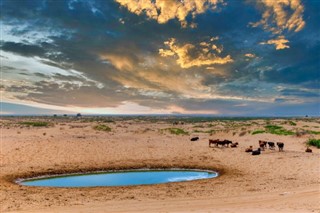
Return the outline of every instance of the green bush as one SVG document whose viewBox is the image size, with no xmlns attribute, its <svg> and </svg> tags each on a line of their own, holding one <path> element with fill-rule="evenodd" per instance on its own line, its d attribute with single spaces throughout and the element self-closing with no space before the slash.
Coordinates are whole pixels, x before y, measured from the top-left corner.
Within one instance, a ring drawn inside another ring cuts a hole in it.
<svg viewBox="0 0 320 213">
<path fill-rule="evenodd" d="M 171 134 L 180 135 L 186 135 L 190 134 L 182 129 L 178 128 L 166 128 L 168 129 L 164 129 L 170 132 Z"/>
<path fill-rule="evenodd" d="M 112 130 L 111 129 L 109 126 L 102 124 L 98 125 L 97 125 L 92 128 L 99 131 L 104 131 L 108 132 Z"/>
<path fill-rule="evenodd" d="M 282 126 L 271 125 L 267 125 L 266 127 L 265 125 L 265 130 L 256 130 L 251 133 L 252 135 L 266 133 L 274 134 L 279 135 L 294 135 L 295 133 L 289 130 L 284 129 Z"/>
<path fill-rule="evenodd" d="M 291 131 L 285 129 L 281 126 L 271 125 L 267 125 L 266 127 L 265 125 L 266 132 L 269 133 L 279 135 L 294 135 L 295 133 Z"/>
<path fill-rule="evenodd" d="M 45 127 L 49 126 L 50 123 L 41 121 L 26 121 L 24 122 L 20 122 L 19 124 L 30 126 L 37 127 Z"/>
<path fill-rule="evenodd" d="M 309 139 L 307 143 L 308 145 L 315 146 L 318 148 L 320 148 L 320 139 Z"/>
</svg>

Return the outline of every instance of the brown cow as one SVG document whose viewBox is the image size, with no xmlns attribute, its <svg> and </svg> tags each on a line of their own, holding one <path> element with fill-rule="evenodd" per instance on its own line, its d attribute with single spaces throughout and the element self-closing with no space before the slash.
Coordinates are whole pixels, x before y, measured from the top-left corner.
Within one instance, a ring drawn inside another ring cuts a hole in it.
<svg viewBox="0 0 320 213">
<path fill-rule="evenodd" d="M 282 142 L 277 142 L 277 145 L 279 149 L 279 153 L 281 151 L 283 151 L 284 145 L 284 143 Z"/>
<path fill-rule="evenodd" d="M 246 148 L 245 152 L 252 152 L 253 151 L 253 147 L 251 146 L 248 148 Z"/>
<path fill-rule="evenodd" d="M 214 145 L 218 146 L 219 139 L 214 140 L 210 139 L 209 140 L 209 147 L 211 147 L 211 144 L 216 144 Z"/>
<path fill-rule="evenodd" d="M 259 140 L 259 146 L 261 151 L 264 151 L 265 148 L 267 148 L 267 141 L 265 141 Z"/>
<path fill-rule="evenodd" d="M 233 143 L 229 146 L 232 148 L 235 148 L 240 144 L 237 142 Z"/>
<path fill-rule="evenodd" d="M 307 148 L 305 151 L 306 152 L 312 153 L 312 149 L 308 147 Z"/>
</svg>

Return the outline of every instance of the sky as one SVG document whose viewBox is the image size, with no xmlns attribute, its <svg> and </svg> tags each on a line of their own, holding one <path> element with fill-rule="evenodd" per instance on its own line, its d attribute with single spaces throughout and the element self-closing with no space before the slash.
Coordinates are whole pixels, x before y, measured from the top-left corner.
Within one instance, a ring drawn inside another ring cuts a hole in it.
<svg viewBox="0 0 320 213">
<path fill-rule="evenodd" d="M 20 114 L 81 113 L 86 114 L 201 114 L 217 116 L 320 116 L 320 0 L 314 0 L 18 0 L 0 0 L 0 15 L 1 109 L 1 115 Z"/>
</svg>

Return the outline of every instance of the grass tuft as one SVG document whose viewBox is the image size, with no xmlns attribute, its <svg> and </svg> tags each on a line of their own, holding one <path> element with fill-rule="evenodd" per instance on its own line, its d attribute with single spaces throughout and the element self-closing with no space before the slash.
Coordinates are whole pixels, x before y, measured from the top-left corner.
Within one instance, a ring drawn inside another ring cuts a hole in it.
<svg viewBox="0 0 320 213">
<path fill-rule="evenodd" d="M 256 130 L 251 133 L 252 135 L 264 133 L 267 133 L 279 135 L 294 135 L 295 133 L 289 130 L 284 129 L 282 126 L 270 125 L 266 125 L 265 128 L 265 130 Z"/>
<path fill-rule="evenodd" d="M 109 126 L 102 124 L 100 124 L 95 126 L 92 128 L 99 131 L 103 131 L 107 132 L 111 131 L 111 128 Z"/>
<path fill-rule="evenodd" d="M 308 145 L 318 147 L 316 148 L 320 148 L 320 139 L 309 139 L 307 143 Z"/>
<path fill-rule="evenodd" d="M 308 133 L 312 134 L 319 135 L 320 133 L 319 131 L 308 130 Z"/>
<path fill-rule="evenodd" d="M 294 135 L 295 133 L 289 130 L 284 129 L 282 126 L 271 125 L 267 125 L 266 127 L 265 125 L 266 132 L 269 133 L 279 135 Z"/>
<path fill-rule="evenodd" d="M 170 132 L 171 134 L 180 135 L 188 135 L 189 133 L 188 132 L 183 130 L 184 129 L 176 128 L 166 128 L 168 129 L 164 129 Z"/>
<path fill-rule="evenodd" d="M 26 126 L 41 127 L 46 127 L 50 125 L 50 123 L 41 121 L 24 121 L 26 122 L 21 122 L 18 124 L 26 125 Z"/>
<path fill-rule="evenodd" d="M 265 133 L 267 131 L 261 130 L 256 130 L 252 132 L 252 135 Z"/>
<path fill-rule="evenodd" d="M 292 121 L 288 121 L 289 125 L 294 126 L 298 125 L 296 123 Z"/>
</svg>

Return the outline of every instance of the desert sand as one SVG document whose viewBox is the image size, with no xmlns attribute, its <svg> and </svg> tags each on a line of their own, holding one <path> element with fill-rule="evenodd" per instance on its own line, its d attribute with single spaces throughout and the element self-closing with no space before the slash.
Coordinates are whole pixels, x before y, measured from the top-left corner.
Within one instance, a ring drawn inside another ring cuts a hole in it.
<svg viewBox="0 0 320 213">
<path fill-rule="evenodd" d="M 100 121 L 83 118 L 18 118 L 2 117 L 1 122 L 1 139 L 0 212 L 103 212 L 263 212 L 320 212 L 320 150 L 312 146 L 313 153 L 305 153 L 306 141 L 310 138 L 320 138 L 319 134 L 306 133 L 298 135 L 252 134 L 254 130 L 261 130 L 266 124 L 279 125 L 288 130 L 297 131 L 307 130 L 320 131 L 320 119 L 295 119 L 296 126 L 291 125 L 284 119 L 267 120 L 263 119 L 233 121 L 227 120 L 196 122 L 186 122 L 173 125 L 171 120 L 161 119 L 128 118 L 124 119 L 112 118 L 114 122 L 104 123 L 111 128 L 110 132 L 100 131 L 92 129 Z M 18 185 L 15 181 L 19 178 L 33 177 L 43 175 L 136 168 L 186 168 L 215 170 L 221 174 L 216 178 L 166 184 L 120 187 L 66 188 L 33 187 Z M 284 152 L 266 149 L 257 157 L 243 151 L 251 145 L 258 149 L 258 140 L 280 141 L 285 143 Z M 238 148 L 216 147 L 209 148 L 208 139 L 228 139 L 239 143 Z M 47 121 L 53 124 L 47 127 L 31 127 L 20 123 L 27 120 L 36 120 Z M 174 135 L 166 128 L 180 128 L 188 132 L 188 135 Z M 189 141 L 192 136 L 199 136 L 201 140 L 194 142 Z"/>
</svg>

